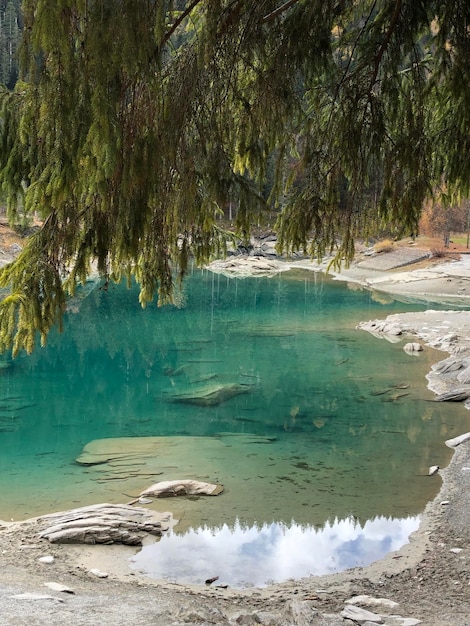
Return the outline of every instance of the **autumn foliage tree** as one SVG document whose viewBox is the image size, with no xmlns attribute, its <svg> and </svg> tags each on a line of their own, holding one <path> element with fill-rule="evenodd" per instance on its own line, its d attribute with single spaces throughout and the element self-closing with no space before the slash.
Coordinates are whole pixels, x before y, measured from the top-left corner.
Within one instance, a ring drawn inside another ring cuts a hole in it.
<svg viewBox="0 0 470 626">
<path fill-rule="evenodd" d="M 67 294 L 86 279 L 94 263 L 104 281 L 135 277 L 141 286 L 140 299 L 144 306 L 157 295 L 160 302 L 171 300 L 175 276 L 184 272 L 190 256 L 200 264 L 224 252 L 226 238 L 214 216 L 234 198 L 238 199 L 237 227 L 248 233 L 253 212 L 262 211 L 266 204 L 280 209 L 277 225 L 279 248 L 289 252 L 301 248 L 316 256 L 335 250 L 339 259 L 352 257 L 355 236 L 369 234 L 385 225 L 415 231 L 423 201 L 442 180 L 451 193 L 468 191 L 470 176 L 470 4 L 467 0 L 148 0 L 23 0 L 24 29 L 21 51 L 21 76 L 14 89 L 1 92 L 0 180 L 8 198 L 9 216 L 14 220 L 19 210 L 40 215 L 43 225 L 16 261 L 1 271 L 0 285 L 9 290 L 0 307 L 0 348 L 32 350 L 37 332 L 44 343 L 50 327 L 61 320 Z M 275 163 L 270 198 L 263 195 L 267 164 Z M 297 176 L 303 185 L 290 185 Z"/>
<path fill-rule="evenodd" d="M 469 227 L 469 201 L 467 200 L 448 206 L 437 200 L 432 201 L 428 201 L 424 204 L 419 226 L 420 233 L 430 236 L 442 238 L 447 247 L 452 233 L 466 233 Z"/>
</svg>

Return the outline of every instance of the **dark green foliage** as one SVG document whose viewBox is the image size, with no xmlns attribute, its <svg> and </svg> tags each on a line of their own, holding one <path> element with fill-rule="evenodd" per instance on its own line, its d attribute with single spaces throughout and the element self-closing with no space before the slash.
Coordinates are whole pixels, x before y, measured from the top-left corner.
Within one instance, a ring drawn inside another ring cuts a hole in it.
<svg viewBox="0 0 470 626">
<path fill-rule="evenodd" d="M 391 231 L 415 230 L 423 201 L 437 186 L 444 185 L 447 193 L 468 192 L 470 177 L 470 7 L 468 1 L 378 0 L 371 2 L 339 0 L 194 0 L 190 1 L 136 0 L 23 0 L 25 27 L 21 54 L 23 75 L 13 91 L 3 89 L 0 176 L 12 220 L 21 212 L 38 215 L 46 222 L 19 259 L 0 274 L 0 286 L 10 286 L 11 294 L 0 307 L 1 348 L 32 349 L 36 330 L 45 338 L 51 325 L 60 320 L 67 291 L 86 279 L 94 262 L 104 281 L 133 276 L 140 282 L 143 306 L 157 294 L 160 302 L 171 300 L 175 275 L 184 273 L 190 254 L 201 264 L 224 252 L 227 236 L 217 228 L 217 215 L 233 201 L 238 202 L 237 225 L 242 235 L 249 231 L 253 214 L 274 206 L 280 210 L 277 225 L 280 250 L 306 249 L 313 255 L 336 251 L 338 260 L 352 258 L 355 236 L 366 236 L 385 226 Z"/>
</svg>

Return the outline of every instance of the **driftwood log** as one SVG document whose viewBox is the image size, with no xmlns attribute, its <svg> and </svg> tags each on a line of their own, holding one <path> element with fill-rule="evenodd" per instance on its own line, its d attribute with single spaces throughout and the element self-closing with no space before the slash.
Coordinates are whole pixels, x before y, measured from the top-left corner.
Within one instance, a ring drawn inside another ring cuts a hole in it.
<svg viewBox="0 0 470 626">
<path fill-rule="evenodd" d="M 112 544 L 117 543 L 129 545 L 141 545 L 144 537 L 148 534 L 159 536 L 168 529 L 168 524 L 171 518 L 171 514 L 159 514 L 140 507 L 134 507 L 127 505 L 99 504 L 39 517 L 38 522 L 44 527 L 39 534 L 40 538 L 45 538 L 54 543 Z"/>
</svg>

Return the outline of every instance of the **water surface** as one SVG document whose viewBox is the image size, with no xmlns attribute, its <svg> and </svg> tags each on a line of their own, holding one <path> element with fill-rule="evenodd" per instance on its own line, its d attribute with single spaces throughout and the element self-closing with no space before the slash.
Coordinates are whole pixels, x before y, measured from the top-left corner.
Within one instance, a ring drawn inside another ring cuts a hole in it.
<svg viewBox="0 0 470 626">
<path fill-rule="evenodd" d="M 355 328 L 360 321 L 426 307 L 384 300 L 313 273 L 289 272 L 270 279 L 230 279 L 205 272 L 195 272 L 187 281 L 177 307 L 140 309 L 135 288 L 85 289 L 69 305 L 64 334 L 52 333 L 46 348 L 21 356 L 0 371 L 0 436 L 3 444 L 0 459 L 0 519 L 22 519 L 46 512 L 103 501 L 126 502 L 156 480 L 194 477 L 224 484 L 225 494 L 215 498 L 182 499 L 153 503 L 156 508 L 171 510 L 180 521 L 178 532 L 201 528 L 277 528 L 308 526 L 317 530 L 341 520 L 351 520 L 361 528 L 374 519 L 404 520 L 419 515 L 440 486 L 439 477 L 427 477 L 429 465 L 445 465 L 451 456 L 443 441 L 462 432 L 467 415 L 460 405 L 433 403 L 424 378 L 432 363 L 446 356 L 429 349 L 412 358 L 397 344 L 381 341 Z M 163 437 L 164 451 L 158 458 L 85 467 L 74 462 L 89 441 L 112 437 L 150 437 Z M 212 386 L 244 392 L 209 406 L 177 402 L 182 396 Z"/>
</svg>

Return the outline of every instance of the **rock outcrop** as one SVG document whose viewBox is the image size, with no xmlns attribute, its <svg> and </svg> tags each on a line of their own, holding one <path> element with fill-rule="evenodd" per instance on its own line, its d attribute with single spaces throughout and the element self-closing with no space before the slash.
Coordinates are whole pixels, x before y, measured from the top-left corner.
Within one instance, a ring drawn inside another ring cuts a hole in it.
<svg viewBox="0 0 470 626">
<path fill-rule="evenodd" d="M 46 538 L 52 543 L 112 544 L 117 543 L 128 545 L 141 545 L 143 538 L 149 534 L 159 536 L 168 529 L 171 515 L 166 513 L 160 514 L 141 508 L 127 505 L 105 504 L 107 503 L 78 508 L 48 515 L 38 518 L 38 522 L 43 528 L 39 534 L 39 538 Z"/>
</svg>

